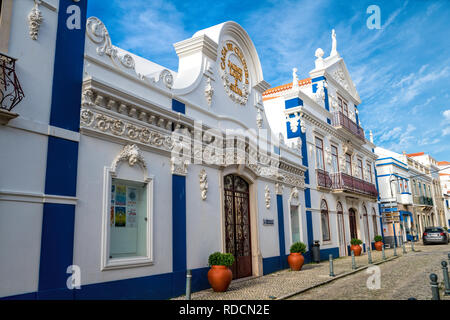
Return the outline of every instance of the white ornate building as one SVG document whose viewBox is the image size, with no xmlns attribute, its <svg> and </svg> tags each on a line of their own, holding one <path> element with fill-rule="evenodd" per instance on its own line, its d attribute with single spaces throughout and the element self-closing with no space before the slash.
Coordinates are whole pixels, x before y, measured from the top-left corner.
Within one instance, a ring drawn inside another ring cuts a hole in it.
<svg viewBox="0 0 450 320">
<path fill-rule="evenodd" d="M 264 80 L 258 55 L 248 34 L 236 22 L 226 22 L 198 32 L 191 37 L 174 45 L 179 61 L 179 70 L 171 70 L 114 46 L 105 25 L 97 18 L 86 19 L 86 2 L 69 0 L 27 1 L 4 1 L 2 5 L 2 52 L 17 58 L 15 72 L 26 97 L 11 110 L 1 110 L 0 142 L 2 165 L 0 175 L 0 220 L 2 244 L 0 248 L 0 297 L 33 299 L 52 298 L 75 299 L 110 298 L 168 298 L 184 293 L 186 270 L 192 269 L 192 290 L 207 288 L 208 256 L 215 251 L 232 252 L 237 259 L 232 271 L 235 278 L 263 275 L 286 267 L 286 256 L 293 241 L 306 240 L 307 228 L 304 193 L 306 165 L 302 165 L 302 155 L 297 146 L 278 145 L 278 137 L 273 139 L 261 95 L 270 87 Z M 11 32 L 10 37 L 3 37 L 6 26 Z"/>
<path fill-rule="evenodd" d="M 444 204 L 443 206 L 444 208 L 447 225 L 450 229 L 450 162 L 446 161 L 441 161 L 437 163 L 439 167 L 440 171 L 439 174 L 441 189 L 444 200 Z"/>
<path fill-rule="evenodd" d="M 281 134 L 287 140 L 286 144 L 302 149 L 303 165 L 308 167 L 305 192 L 307 243 L 310 248 L 315 240 L 320 241 L 322 258 L 327 258 L 330 253 L 335 257 L 350 254 L 349 247 L 351 238 L 360 238 L 364 244 L 364 251 L 373 241 L 375 235 L 381 234 L 377 200 L 377 190 L 375 184 L 375 161 L 377 157 L 373 152 L 374 144 L 366 138 L 358 117 L 358 106 L 361 101 L 343 59 L 337 51 L 336 35 L 333 29 L 332 38 L 332 49 L 330 55 L 325 58 L 322 48 L 316 50 L 315 68 L 309 72 L 310 78 L 298 80 L 295 67 L 293 71 L 293 82 L 269 89 L 263 94 L 266 111 L 272 129 Z"/>
</svg>

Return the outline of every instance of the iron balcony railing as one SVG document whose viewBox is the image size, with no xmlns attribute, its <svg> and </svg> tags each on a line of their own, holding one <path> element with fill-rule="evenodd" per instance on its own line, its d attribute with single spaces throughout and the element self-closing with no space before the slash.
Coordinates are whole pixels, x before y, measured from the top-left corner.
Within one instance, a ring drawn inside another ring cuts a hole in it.
<svg viewBox="0 0 450 320">
<path fill-rule="evenodd" d="M 17 59 L 15 59 L 4 54 L 0 53 L 0 108 L 9 111 L 11 111 L 25 96 L 18 79 L 15 70 L 15 64 Z"/>
<path fill-rule="evenodd" d="M 413 199 L 414 204 L 422 205 L 433 206 L 433 202 L 432 198 L 423 196 L 414 196 Z"/>
<path fill-rule="evenodd" d="M 332 185 L 332 181 L 330 176 L 329 173 L 321 169 L 316 169 L 317 181 L 318 186 L 320 187 L 327 188 L 331 189 Z"/>
<path fill-rule="evenodd" d="M 331 174 L 332 186 L 332 190 L 343 190 L 365 195 L 377 198 L 378 194 L 377 190 L 374 184 L 368 182 L 341 172 Z"/>
<path fill-rule="evenodd" d="M 365 140 L 365 136 L 364 131 L 359 125 L 354 122 L 340 111 L 337 111 L 333 113 L 332 125 L 335 127 L 342 127 L 346 129 L 358 137 L 363 140 Z"/>
</svg>

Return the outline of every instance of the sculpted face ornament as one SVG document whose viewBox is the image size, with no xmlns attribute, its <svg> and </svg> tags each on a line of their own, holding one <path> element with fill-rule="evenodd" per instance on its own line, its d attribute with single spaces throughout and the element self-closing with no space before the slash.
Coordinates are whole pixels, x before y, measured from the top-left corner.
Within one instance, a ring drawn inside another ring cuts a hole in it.
<svg viewBox="0 0 450 320">
<path fill-rule="evenodd" d="M 247 103 L 249 92 L 249 73 L 246 61 L 242 52 L 239 47 L 230 41 L 226 41 L 221 50 L 220 67 L 221 76 L 225 89 L 227 93 L 233 101 L 244 105 Z"/>
</svg>

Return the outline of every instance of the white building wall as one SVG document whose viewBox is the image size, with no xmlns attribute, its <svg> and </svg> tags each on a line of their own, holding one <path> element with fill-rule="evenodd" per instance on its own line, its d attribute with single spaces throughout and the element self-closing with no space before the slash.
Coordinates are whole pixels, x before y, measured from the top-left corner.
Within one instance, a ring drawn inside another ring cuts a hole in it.
<svg viewBox="0 0 450 320">
<path fill-rule="evenodd" d="M 0 154 L 0 216 L 0 237 L 1 241 L 0 252 L 0 297 L 15 295 L 37 291 L 38 284 L 43 205 L 45 188 L 46 160 L 48 136 L 51 131 L 48 125 L 50 114 L 55 46 L 58 17 L 57 13 L 45 7 L 40 7 L 44 21 L 41 26 L 37 40 L 32 40 L 29 34 L 29 27 L 27 17 L 34 5 L 34 1 L 13 1 L 9 42 L 8 55 L 16 59 L 16 73 L 26 97 L 11 111 L 20 114 L 17 118 L 12 120 L 5 126 L 0 126 L 0 143 L 2 150 Z M 55 7 L 59 5 L 59 0 L 46 1 Z"/>
<path fill-rule="evenodd" d="M 172 193 L 167 190 L 172 190 L 172 178 L 170 167 L 169 158 L 157 154 L 148 150 L 141 149 L 144 158 L 148 166 L 148 174 L 154 176 L 153 239 L 154 265 L 148 266 L 101 271 L 102 243 L 103 188 L 104 172 L 104 167 L 110 167 L 113 161 L 124 146 L 120 144 L 83 135 L 80 141 L 79 152 L 77 187 L 77 193 L 79 200 L 77 204 L 75 213 L 74 264 L 80 266 L 82 273 L 82 285 L 86 284 L 145 276 L 172 272 Z M 123 166 L 125 171 L 127 166 L 126 162 Z"/>
</svg>

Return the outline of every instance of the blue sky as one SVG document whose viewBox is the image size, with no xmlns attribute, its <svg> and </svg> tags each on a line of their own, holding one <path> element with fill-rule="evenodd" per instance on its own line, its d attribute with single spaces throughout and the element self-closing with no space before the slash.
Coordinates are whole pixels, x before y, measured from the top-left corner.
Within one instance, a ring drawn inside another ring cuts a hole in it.
<svg viewBox="0 0 450 320">
<path fill-rule="evenodd" d="M 320 0 L 296 1 L 237 1 L 111 0 L 106 3 L 102 0 L 88 0 L 88 16 L 95 16 L 101 19 L 107 27 L 114 44 L 173 70 L 178 69 L 178 59 L 172 44 L 190 37 L 198 30 L 230 20 L 236 21 L 248 32 L 256 47 L 261 61 L 265 80 L 273 86 L 291 82 L 292 68 L 297 66 L 300 79 L 308 77 L 308 72 L 314 68 L 314 52 L 319 46 L 328 54 L 331 48 L 331 28 L 336 30 L 339 53 L 344 59 L 362 100 L 359 108 L 362 125 L 367 132 L 372 129 L 376 145 L 401 153 L 405 151 L 409 153 L 424 151 L 430 154 L 439 161 L 444 160 L 450 161 L 450 101 L 449 97 L 450 69 L 450 1 L 413 0 L 405 1 L 378 1 L 350 0 L 342 1 Z M 370 15 L 366 13 L 367 6 L 377 4 L 381 10 L 381 29 L 367 29 L 366 21 Z"/>
</svg>

